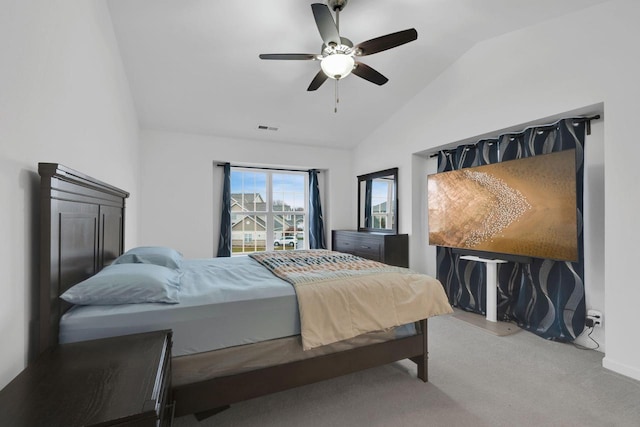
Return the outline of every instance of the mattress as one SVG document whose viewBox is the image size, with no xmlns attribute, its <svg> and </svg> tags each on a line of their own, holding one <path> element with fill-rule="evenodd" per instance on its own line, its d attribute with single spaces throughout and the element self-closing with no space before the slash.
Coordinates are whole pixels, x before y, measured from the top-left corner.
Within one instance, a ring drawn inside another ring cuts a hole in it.
<svg viewBox="0 0 640 427">
<path fill-rule="evenodd" d="M 59 342 L 64 343 L 163 329 L 173 329 L 173 356 L 180 356 L 291 336 L 300 334 L 300 325 L 297 301 L 294 289 L 290 284 L 276 277 L 269 271 L 247 256 L 183 261 L 179 304 L 148 303 L 107 306 L 74 306 L 62 316 L 60 323 Z"/>
</svg>

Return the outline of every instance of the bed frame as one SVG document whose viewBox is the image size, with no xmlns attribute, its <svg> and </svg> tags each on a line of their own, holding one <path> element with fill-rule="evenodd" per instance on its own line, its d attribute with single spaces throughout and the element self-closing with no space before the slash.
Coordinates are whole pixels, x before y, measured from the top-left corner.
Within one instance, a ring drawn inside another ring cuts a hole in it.
<svg viewBox="0 0 640 427">
<path fill-rule="evenodd" d="M 40 329 L 39 352 L 57 344 L 60 317 L 71 306 L 59 299 L 60 295 L 74 284 L 95 274 L 121 254 L 124 248 L 124 227 L 125 201 L 129 193 L 56 163 L 40 163 L 41 191 Z M 215 413 L 233 403 L 268 394 L 409 358 L 417 364 L 418 378 L 428 381 L 427 319 L 420 321 L 417 335 L 279 365 L 172 387 L 177 416 L 193 413 L 199 418 Z"/>
</svg>

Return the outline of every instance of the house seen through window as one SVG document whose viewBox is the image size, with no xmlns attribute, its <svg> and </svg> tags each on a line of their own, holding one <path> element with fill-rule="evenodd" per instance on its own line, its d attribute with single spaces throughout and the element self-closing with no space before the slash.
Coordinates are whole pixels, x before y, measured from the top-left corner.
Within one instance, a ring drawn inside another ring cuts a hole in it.
<svg viewBox="0 0 640 427">
<path fill-rule="evenodd" d="M 250 253 L 271 250 L 285 250 L 306 249 L 307 245 L 308 176 L 307 172 L 295 172 L 231 167 L 231 220 L 232 254 Z"/>
</svg>

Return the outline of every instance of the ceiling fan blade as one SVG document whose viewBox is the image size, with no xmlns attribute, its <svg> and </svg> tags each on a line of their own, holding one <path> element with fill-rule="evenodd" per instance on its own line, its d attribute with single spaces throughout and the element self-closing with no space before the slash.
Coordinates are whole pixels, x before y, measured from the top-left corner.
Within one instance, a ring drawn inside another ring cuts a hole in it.
<svg viewBox="0 0 640 427">
<path fill-rule="evenodd" d="M 308 91 L 313 91 L 317 90 L 327 79 L 328 77 L 321 69 L 316 75 L 310 84 L 307 90 Z"/>
<path fill-rule="evenodd" d="M 335 22 L 327 5 L 319 3 L 313 3 L 311 6 L 317 27 L 320 33 L 322 39 L 327 46 L 331 44 L 339 45 L 341 41 Z"/>
<path fill-rule="evenodd" d="M 355 46 L 357 56 L 363 56 L 369 55 L 393 48 L 417 39 L 417 31 L 413 28 L 389 34 L 366 41 L 362 42 Z"/>
<path fill-rule="evenodd" d="M 388 82 L 388 78 L 387 78 L 374 69 L 365 64 L 360 62 L 356 62 L 356 66 L 353 70 L 352 73 L 362 78 L 378 85 L 382 85 Z"/>
<path fill-rule="evenodd" d="M 260 54 L 259 57 L 260 59 L 273 60 L 313 60 L 317 59 L 315 54 L 301 54 L 291 53 L 289 54 Z"/>
</svg>

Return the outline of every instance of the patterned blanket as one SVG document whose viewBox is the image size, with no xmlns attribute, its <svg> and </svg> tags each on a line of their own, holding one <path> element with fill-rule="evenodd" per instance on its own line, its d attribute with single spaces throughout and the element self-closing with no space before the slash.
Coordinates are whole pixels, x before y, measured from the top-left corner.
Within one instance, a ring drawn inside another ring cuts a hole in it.
<svg viewBox="0 0 640 427">
<path fill-rule="evenodd" d="M 299 250 L 297 251 L 287 251 L 267 252 L 251 254 L 249 256 L 256 260 L 278 277 L 294 285 L 309 283 L 333 279 L 386 272 L 405 272 L 409 270 L 399 267 L 395 267 L 349 254 L 325 250 Z"/>
<path fill-rule="evenodd" d="M 440 282 L 430 276 L 414 273 L 404 268 L 394 267 L 352 255 L 324 250 L 308 250 L 304 251 L 282 251 L 257 253 L 250 256 L 274 273 L 278 277 L 291 283 L 296 291 L 300 315 L 302 341 L 304 350 L 354 337 L 365 333 L 382 330 L 452 311 Z"/>
</svg>

